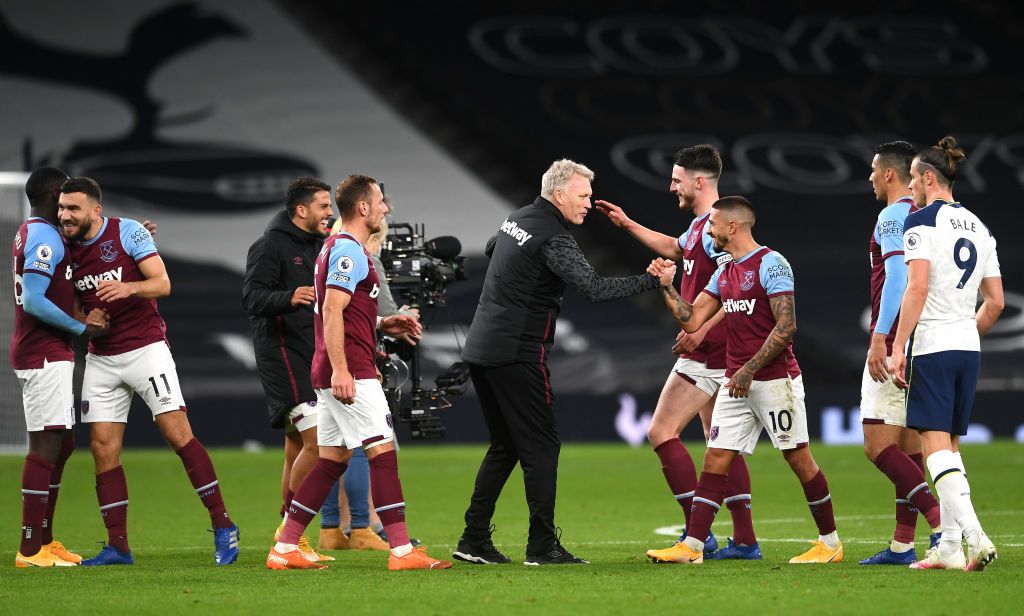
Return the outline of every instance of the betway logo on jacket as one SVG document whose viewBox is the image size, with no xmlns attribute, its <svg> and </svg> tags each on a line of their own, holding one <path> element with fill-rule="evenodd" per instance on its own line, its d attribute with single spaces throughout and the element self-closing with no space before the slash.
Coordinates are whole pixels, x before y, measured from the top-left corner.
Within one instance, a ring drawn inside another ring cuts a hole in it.
<svg viewBox="0 0 1024 616">
<path fill-rule="evenodd" d="M 122 281 L 122 267 L 118 267 L 116 270 L 112 270 L 96 275 L 87 275 L 75 282 L 76 289 L 81 292 L 91 289 L 98 289 L 100 282 L 113 280 Z"/>
<path fill-rule="evenodd" d="M 737 312 L 744 313 L 749 316 L 754 310 L 756 299 L 747 299 L 741 300 L 727 299 L 723 304 L 723 308 L 726 313 L 732 313 Z"/>
<path fill-rule="evenodd" d="M 501 225 L 500 230 L 513 238 L 520 247 L 533 236 L 524 229 L 520 228 L 516 223 L 506 219 Z"/>
</svg>

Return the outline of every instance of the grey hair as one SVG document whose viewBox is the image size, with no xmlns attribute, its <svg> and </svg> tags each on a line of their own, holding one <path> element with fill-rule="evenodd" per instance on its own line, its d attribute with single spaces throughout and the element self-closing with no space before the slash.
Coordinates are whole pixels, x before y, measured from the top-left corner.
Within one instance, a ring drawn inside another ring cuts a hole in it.
<svg viewBox="0 0 1024 616">
<path fill-rule="evenodd" d="M 556 189 L 564 188 L 574 175 L 580 175 L 592 182 L 595 176 L 594 172 L 587 167 L 568 159 L 554 161 L 542 177 L 541 196 L 549 200 Z"/>
</svg>

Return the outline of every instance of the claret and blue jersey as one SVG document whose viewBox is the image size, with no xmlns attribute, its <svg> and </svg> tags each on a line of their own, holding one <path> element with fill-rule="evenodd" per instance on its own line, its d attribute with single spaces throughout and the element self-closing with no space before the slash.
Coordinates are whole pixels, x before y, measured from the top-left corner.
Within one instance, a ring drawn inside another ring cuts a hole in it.
<svg viewBox="0 0 1024 616">
<path fill-rule="evenodd" d="M 364 247 L 350 235 L 342 233 L 328 238 L 318 256 L 314 276 L 316 303 L 314 314 L 315 347 L 312 369 L 313 387 L 317 389 L 330 388 L 332 369 L 326 349 L 322 314 L 323 302 L 328 288 L 337 289 L 352 296 L 343 313 L 345 352 L 348 369 L 355 379 L 376 379 L 376 366 L 375 362 L 377 303 L 380 288 L 378 275 Z"/>
<path fill-rule="evenodd" d="M 725 312 L 724 322 L 728 328 L 727 361 L 726 375 L 731 376 L 759 351 L 777 323 L 769 302 L 772 297 L 794 293 L 794 278 L 792 268 L 782 255 L 762 246 L 742 257 L 720 267 L 711 278 L 704 291 L 720 301 Z M 766 381 L 791 376 L 789 366 L 791 355 L 791 346 L 754 374 L 754 380 Z"/>
<path fill-rule="evenodd" d="M 695 218 L 685 232 L 677 238 L 677 244 L 683 252 L 683 258 L 679 261 L 682 271 L 679 293 L 681 298 L 692 303 L 721 264 L 728 262 L 732 258 L 729 254 L 715 249 L 712 238 L 707 234 L 707 229 L 710 212 Z M 693 352 L 681 354 L 681 357 L 704 363 L 708 368 L 717 369 L 724 368 L 726 364 L 725 351 L 726 342 L 724 325 L 720 323 L 707 333 L 701 344 Z"/>
<path fill-rule="evenodd" d="M 905 220 L 910 213 L 916 210 L 911 197 L 903 197 L 881 209 L 869 242 L 869 257 L 871 268 L 871 313 L 870 332 L 875 333 L 886 334 L 887 353 L 891 353 L 892 343 L 895 336 L 899 310 L 906 284 L 906 268 L 903 258 L 904 253 L 903 238 Z"/>
</svg>

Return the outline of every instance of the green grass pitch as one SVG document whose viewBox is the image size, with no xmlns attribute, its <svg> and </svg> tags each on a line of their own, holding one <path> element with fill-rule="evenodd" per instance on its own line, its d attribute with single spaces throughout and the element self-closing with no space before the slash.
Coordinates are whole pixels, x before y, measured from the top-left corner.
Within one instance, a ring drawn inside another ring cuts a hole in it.
<svg viewBox="0 0 1024 616">
<path fill-rule="evenodd" d="M 1024 474 L 1024 447 L 1007 442 L 965 448 L 964 453 L 978 515 L 999 549 L 1000 557 L 985 573 L 919 572 L 893 567 L 859 567 L 856 562 L 882 548 L 893 528 L 892 485 L 853 447 L 816 447 L 813 451 L 829 480 L 846 558 L 841 564 L 797 567 L 786 562 L 817 535 L 799 486 L 779 455 L 762 441 L 752 463 L 754 521 L 766 559 L 758 562 L 708 562 L 701 566 L 653 565 L 643 555 L 647 548 L 669 546 L 674 538 L 656 534 L 657 528 L 681 524 L 681 514 L 667 490 L 656 458 L 649 449 L 610 445 L 569 445 L 562 448 L 557 521 L 564 530 L 563 543 L 576 554 L 592 561 L 590 566 L 533 568 L 522 566 L 527 518 L 520 474 L 514 474 L 497 509 L 495 542 L 515 560 L 512 565 L 484 567 L 458 563 L 449 571 L 388 573 L 384 553 L 341 551 L 329 570 L 272 572 L 263 567 L 278 518 L 281 451 L 254 453 L 223 449 L 212 450 L 230 513 L 241 529 L 242 552 L 237 565 L 214 567 L 208 516 L 191 490 L 178 458 L 168 450 L 133 450 L 123 456 L 130 492 L 129 528 L 136 566 L 18 570 L 13 567 L 20 517 L 21 456 L 0 456 L 0 530 L 0 614 L 74 613 L 387 613 L 410 610 L 417 614 L 468 613 L 685 613 L 689 612 L 774 614 L 819 613 L 1020 614 L 1024 609 L 1024 498 L 1018 486 Z M 462 517 L 484 447 L 407 444 L 399 454 L 411 534 L 422 539 L 436 556 L 449 557 L 462 528 Z M 79 448 L 65 472 L 56 525 L 58 539 L 87 557 L 95 554 L 105 534 L 95 500 L 91 461 L 87 447 Z M 729 516 L 724 510 L 713 529 L 723 539 L 730 534 Z M 927 529 L 921 524 L 917 535 L 926 541 Z M 690 447 L 698 457 L 704 447 Z"/>
</svg>

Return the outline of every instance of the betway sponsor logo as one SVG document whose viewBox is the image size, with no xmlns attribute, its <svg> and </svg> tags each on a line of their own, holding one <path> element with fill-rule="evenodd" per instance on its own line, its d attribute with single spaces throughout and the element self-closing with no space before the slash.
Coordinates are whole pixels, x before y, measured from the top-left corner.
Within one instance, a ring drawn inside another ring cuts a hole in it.
<svg viewBox="0 0 1024 616">
<path fill-rule="evenodd" d="M 684 275 L 691 275 L 694 269 L 695 261 L 691 259 L 683 259 L 682 263 L 684 272 Z"/>
<path fill-rule="evenodd" d="M 91 289 L 98 289 L 100 282 L 105 281 L 122 281 L 122 267 L 118 267 L 117 269 L 108 271 L 97 275 L 87 275 L 80 279 L 75 281 L 76 288 L 81 292 Z"/>
<path fill-rule="evenodd" d="M 751 315 L 754 310 L 756 299 L 750 299 L 740 300 L 728 299 L 723 302 L 723 308 L 726 313 L 731 313 L 738 312 L 747 314 L 748 316 Z"/>
<path fill-rule="evenodd" d="M 533 236 L 524 229 L 520 228 L 516 223 L 506 219 L 501 225 L 500 230 L 513 238 L 520 247 Z"/>
</svg>

